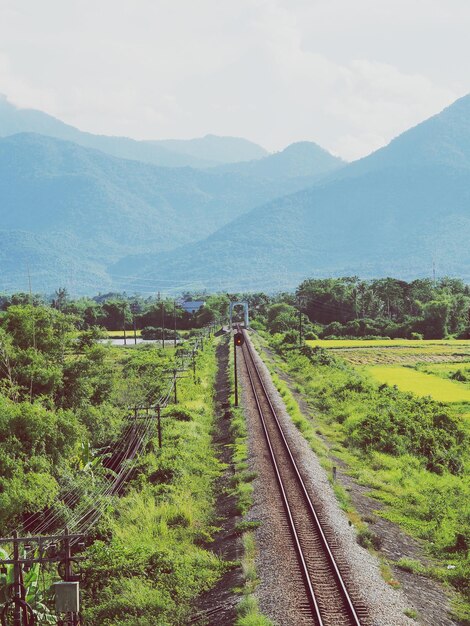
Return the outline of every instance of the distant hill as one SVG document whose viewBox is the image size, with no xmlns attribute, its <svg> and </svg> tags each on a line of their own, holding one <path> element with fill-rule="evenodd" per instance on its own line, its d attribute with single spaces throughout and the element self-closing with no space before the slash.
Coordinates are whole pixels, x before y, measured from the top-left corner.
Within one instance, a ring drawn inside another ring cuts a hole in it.
<svg viewBox="0 0 470 626">
<path fill-rule="evenodd" d="M 430 275 L 434 258 L 440 275 L 451 274 L 470 280 L 470 117 L 470 95 L 432 118 L 405 133 L 377 152 L 332 174 L 314 187 L 258 207 L 212 234 L 203 242 L 172 254 L 165 258 L 141 258 L 139 275 L 158 281 L 162 276 L 176 280 L 183 276 L 199 281 L 207 287 L 219 287 L 227 276 L 235 289 L 272 289 L 294 287 L 303 277 L 327 275 L 393 276 L 407 278 Z"/>
<path fill-rule="evenodd" d="M 35 133 L 73 142 L 85 147 L 102 151 L 113 156 L 140 161 L 166 167 L 187 167 L 204 168 L 236 161 L 250 160 L 263 157 L 268 153 L 257 144 L 241 138 L 221 137 L 210 135 L 200 139 L 184 140 L 141 141 L 128 138 L 93 134 L 81 131 L 41 111 L 30 109 L 21 109 L 9 103 L 5 96 L 0 95 L 0 136 L 4 137 L 24 132 Z"/>
<path fill-rule="evenodd" d="M 158 145 L 171 151 L 179 154 L 193 157 L 215 164 L 232 163 L 256 160 L 267 156 L 268 152 L 260 146 L 246 139 L 234 137 L 223 137 L 209 134 L 203 137 L 187 140 L 174 140 L 176 139 L 154 141 L 148 142 L 154 145 Z"/>
<path fill-rule="evenodd" d="M 110 280 L 105 269 L 125 257 L 130 257 L 121 272 L 134 272 L 136 255 L 147 254 L 153 256 L 202 239 L 236 217 L 269 200 L 289 193 L 304 186 L 305 178 L 274 182 L 234 173 L 186 168 L 163 168 L 140 162 L 121 159 L 65 141 L 30 133 L 23 133 L 0 139 L 0 225 L 3 248 L 0 258 L 0 271 L 12 284 L 25 278 L 25 259 L 30 259 L 31 271 L 38 275 L 36 289 L 51 289 L 73 276 L 75 266 L 81 278 L 75 284 L 94 285 L 94 289 L 108 288 Z"/>
<path fill-rule="evenodd" d="M 66 233 L 35 234 L 27 231 L 1 229 L 0 234 L 0 292 L 12 292 L 17 291 L 28 292 L 30 278 L 33 291 L 51 293 L 57 289 L 57 285 L 66 286 L 71 293 L 82 294 L 96 293 L 97 289 L 104 291 L 111 289 L 112 282 L 102 263 L 94 261 L 84 248 L 82 240 Z"/>
<path fill-rule="evenodd" d="M 293 143 L 280 152 L 253 161 L 222 165 L 215 169 L 220 172 L 230 172 L 263 178 L 267 180 L 274 180 L 307 177 L 317 180 L 325 175 L 336 171 L 347 164 L 344 161 L 334 156 L 313 142 L 304 142 Z"/>
</svg>

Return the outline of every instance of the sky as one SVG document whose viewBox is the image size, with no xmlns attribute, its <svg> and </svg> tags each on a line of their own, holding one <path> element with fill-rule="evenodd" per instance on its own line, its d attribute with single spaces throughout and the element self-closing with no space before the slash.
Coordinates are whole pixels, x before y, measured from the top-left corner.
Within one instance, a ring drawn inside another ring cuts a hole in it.
<svg viewBox="0 0 470 626">
<path fill-rule="evenodd" d="M 470 57 L 470 1 L 464 0 L 40 0 L 0 0 L 0 91 L 15 105 L 40 109 L 86 131 L 148 139 L 190 138 L 210 133 L 245 137 L 274 152 L 297 140 L 314 141 L 345 160 L 357 159 L 388 143 L 395 136 L 470 92 L 468 61 Z"/>
</svg>

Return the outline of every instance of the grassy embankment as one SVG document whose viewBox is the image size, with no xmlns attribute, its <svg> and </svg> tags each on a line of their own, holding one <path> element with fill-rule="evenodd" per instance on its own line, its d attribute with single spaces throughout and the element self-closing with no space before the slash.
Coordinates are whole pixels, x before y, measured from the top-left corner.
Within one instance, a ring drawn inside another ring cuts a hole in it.
<svg viewBox="0 0 470 626">
<path fill-rule="evenodd" d="M 469 422 L 462 418 L 466 405 L 441 403 L 377 383 L 361 368 L 355 368 L 336 356 L 339 351 L 307 350 L 301 355 L 297 350 L 282 351 L 282 358 L 276 356 L 276 365 L 291 375 L 315 416 L 314 421 L 293 416 L 301 430 L 311 434 L 313 427 L 330 445 L 329 455 L 341 459 L 358 482 L 371 488 L 370 493 L 380 504 L 379 514 L 399 524 L 404 530 L 422 541 L 431 563 L 427 566 L 406 558 L 397 564 L 402 567 L 429 574 L 462 593 L 455 597 L 453 604 L 456 615 L 464 619 L 470 617 L 470 563 L 468 553 L 470 530 L 470 487 L 467 480 L 470 463 L 468 448 Z M 346 495 L 337 489 L 340 500 L 354 522 L 359 522 L 359 540 L 365 545 L 378 545 L 378 540 L 352 510 Z M 313 438 L 318 453 L 322 454 L 322 446 Z M 328 467 L 331 462 L 323 455 L 323 464 Z M 402 368 L 405 372 L 418 373 L 408 368 Z M 273 341 L 278 350 L 282 345 Z"/>
<path fill-rule="evenodd" d="M 214 348 L 211 340 L 197 359 L 197 385 L 190 376 L 179 381 L 179 404 L 170 406 L 165 410 L 163 420 L 163 449 L 159 451 L 156 438 L 141 461 L 136 475 L 124 496 L 118 499 L 102 520 L 97 531 L 98 540 L 88 549 L 84 588 L 85 619 L 90 626 L 168 626 L 186 623 L 195 599 L 201 592 L 213 586 L 229 564 L 224 563 L 205 547 L 212 536 L 214 517 L 214 482 L 223 470 L 212 446 L 212 431 L 214 423 L 213 391 L 216 369 Z"/>
</svg>

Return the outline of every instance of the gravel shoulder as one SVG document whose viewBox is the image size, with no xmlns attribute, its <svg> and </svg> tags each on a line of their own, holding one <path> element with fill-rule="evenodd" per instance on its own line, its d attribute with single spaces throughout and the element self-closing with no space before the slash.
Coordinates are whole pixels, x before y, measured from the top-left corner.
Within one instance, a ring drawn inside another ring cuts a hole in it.
<svg viewBox="0 0 470 626">
<path fill-rule="evenodd" d="M 403 592 L 392 588 L 382 579 L 378 560 L 356 543 L 356 534 L 339 506 L 326 474 L 309 445 L 291 421 L 284 404 L 272 381 L 268 369 L 257 354 L 256 359 L 266 385 L 285 431 L 285 435 L 297 458 L 300 470 L 316 505 L 321 509 L 322 520 L 327 520 L 335 541 L 337 554 L 343 563 L 348 564 L 347 585 L 369 610 L 369 626 L 410 626 L 417 622 L 405 616 L 404 610 L 416 608 Z M 259 549 L 257 567 L 260 583 L 257 592 L 261 610 L 279 626 L 299 626 L 304 623 L 293 583 L 293 570 L 290 562 L 292 558 L 279 532 L 281 521 L 277 519 L 274 487 L 267 470 L 264 449 L 260 441 L 259 418 L 255 407 L 244 367 L 239 359 L 239 373 L 242 390 L 242 402 L 248 420 L 251 468 L 258 475 L 254 482 L 254 505 L 249 519 L 260 521 L 261 525 L 255 533 Z M 440 626 L 441 622 L 433 622 L 434 626 Z"/>
</svg>

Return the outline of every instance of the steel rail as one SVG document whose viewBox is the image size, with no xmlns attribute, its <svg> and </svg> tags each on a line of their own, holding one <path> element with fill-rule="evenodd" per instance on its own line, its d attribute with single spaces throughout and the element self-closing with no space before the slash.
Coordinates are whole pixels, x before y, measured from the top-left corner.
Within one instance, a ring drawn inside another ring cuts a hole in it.
<svg viewBox="0 0 470 626">
<path fill-rule="evenodd" d="M 286 489 L 283 482 L 274 450 L 263 410 L 260 402 L 251 370 L 255 372 L 259 384 L 262 390 L 278 432 L 287 454 L 299 486 L 321 542 L 323 550 L 327 557 L 344 602 L 347 608 L 348 616 L 354 626 L 362 626 L 360 621 L 322 527 L 316 511 L 285 436 L 280 422 L 253 355 L 253 350 L 248 339 L 246 330 L 238 326 L 238 331 L 243 333 L 245 340 L 242 350 L 244 356 L 248 374 L 270 454 L 281 493 L 284 507 L 286 511 L 299 559 L 302 575 L 305 580 L 310 603 L 313 609 L 313 614 L 320 626 L 324 625 L 307 565 L 306 560 L 294 522 L 294 514 L 288 500 Z M 248 361 L 252 364 L 250 369 Z"/>
</svg>

